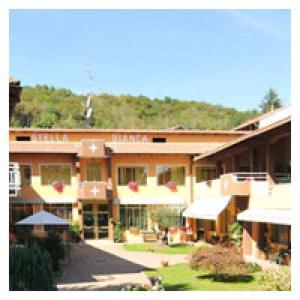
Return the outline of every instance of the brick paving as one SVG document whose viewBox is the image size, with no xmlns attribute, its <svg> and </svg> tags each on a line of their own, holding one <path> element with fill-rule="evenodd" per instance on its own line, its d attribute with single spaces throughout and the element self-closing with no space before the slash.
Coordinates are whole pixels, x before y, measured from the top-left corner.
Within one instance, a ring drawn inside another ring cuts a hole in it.
<svg viewBox="0 0 300 300">
<path fill-rule="evenodd" d="M 64 266 L 63 271 L 63 275 L 58 281 L 57 286 L 58 290 L 120 290 L 121 287 L 128 284 L 150 284 L 143 272 L 146 269 L 157 268 L 161 266 L 161 261 L 168 261 L 170 265 L 188 261 L 188 255 L 172 255 L 147 252 L 131 252 L 123 250 L 123 244 L 115 244 L 109 241 L 92 240 L 73 245 L 72 250 L 71 261 Z"/>
</svg>

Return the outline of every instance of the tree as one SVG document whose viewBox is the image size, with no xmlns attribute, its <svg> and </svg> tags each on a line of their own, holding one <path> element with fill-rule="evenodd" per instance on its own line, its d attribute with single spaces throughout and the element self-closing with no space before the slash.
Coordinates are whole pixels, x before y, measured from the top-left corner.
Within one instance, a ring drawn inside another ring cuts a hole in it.
<svg viewBox="0 0 300 300">
<path fill-rule="evenodd" d="M 266 113 L 275 109 L 282 107 L 282 103 L 280 98 L 276 91 L 274 89 L 270 88 L 264 97 L 260 105 L 261 111 L 264 113 Z"/>
<path fill-rule="evenodd" d="M 167 237 L 168 233 L 169 227 L 178 225 L 176 221 L 180 216 L 178 211 L 176 209 L 172 208 L 162 207 L 163 208 L 159 208 L 152 213 L 151 217 L 153 222 L 158 223 L 159 227 L 163 229 L 165 233 L 164 236 L 163 241 L 167 243 L 168 241 Z"/>
</svg>

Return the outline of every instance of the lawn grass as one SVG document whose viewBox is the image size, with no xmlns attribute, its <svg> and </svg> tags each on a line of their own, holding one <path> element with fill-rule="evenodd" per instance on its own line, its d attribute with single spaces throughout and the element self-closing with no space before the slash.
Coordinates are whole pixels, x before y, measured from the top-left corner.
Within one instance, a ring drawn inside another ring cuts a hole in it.
<svg viewBox="0 0 300 300">
<path fill-rule="evenodd" d="M 174 265 L 153 270 L 148 270 L 144 272 L 148 276 L 156 276 L 158 275 L 162 277 L 162 283 L 166 291 L 241 291 L 260 290 L 259 285 L 256 273 L 246 276 L 241 277 L 239 282 L 218 282 L 214 281 L 213 277 L 211 272 L 202 270 L 196 271 L 190 268 L 189 264 L 185 263 L 182 263 Z"/>
<path fill-rule="evenodd" d="M 123 248 L 127 251 L 138 252 L 153 252 L 165 254 L 190 254 L 194 252 L 197 248 L 191 245 L 181 244 L 177 244 L 166 246 L 160 246 L 156 244 L 149 244 L 143 243 L 145 244 L 125 244 Z"/>
</svg>

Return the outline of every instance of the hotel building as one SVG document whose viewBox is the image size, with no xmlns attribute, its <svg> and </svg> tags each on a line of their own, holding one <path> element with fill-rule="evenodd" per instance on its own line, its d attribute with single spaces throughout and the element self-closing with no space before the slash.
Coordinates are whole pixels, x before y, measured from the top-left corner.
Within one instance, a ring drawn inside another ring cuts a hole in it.
<svg viewBox="0 0 300 300">
<path fill-rule="evenodd" d="M 202 238 L 209 240 L 228 235 L 228 225 L 239 219 L 244 226 L 243 241 L 243 250 L 246 257 L 263 258 L 260 249 L 273 244 L 289 248 L 290 240 L 290 147 L 291 143 L 290 116 L 290 108 L 284 108 L 267 114 L 228 131 L 204 131 L 179 129 L 161 130 L 82 129 L 10 129 L 9 139 L 10 181 L 10 223 L 12 227 L 18 220 L 42 209 L 80 224 L 83 239 L 113 239 L 113 221 L 120 221 L 123 227 L 127 229 L 134 227 L 144 231 L 153 229 L 152 212 L 161 207 L 172 207 L 178 211 L 178 216 L 174 223 L 191 227 L 194 240 Z"/>
</svg>

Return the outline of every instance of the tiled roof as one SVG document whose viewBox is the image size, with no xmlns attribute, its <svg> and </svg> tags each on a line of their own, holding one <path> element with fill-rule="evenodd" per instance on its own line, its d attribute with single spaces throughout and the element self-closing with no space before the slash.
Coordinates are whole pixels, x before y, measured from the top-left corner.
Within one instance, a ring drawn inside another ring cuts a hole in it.
<svg viewBox="0 0 300 300">
<path fill-rule="evenodd" d="M 270 125 L 254 131 L 247 135 L 240 137 L 213 149 L 213 150 L 210 151 L 204 154 L 198 156 L 193 159 L 196 161 L 211 156 L 222 151 L 238 144 L 244 141 L 248 140 L 261 134 L 281 126 L 290 122 L 291 122 L 291 117 L 289 117 L 277 122 Z"/>
<path fill-rule="evenodd" d="M 221 145 L 224 143 L 202 143 L 197 143 L 131 143 L 133 144 L 127 143 L 107 143 L 105 144 L 111 148 L 113 153 L 120 154 L 191 154 L 189 155 L 196 154 L 200 154 L 205 153 L 216 147 Z"/>
<path fill-rule="evenodd" d="M 188 135 L 190 134 L 195 135 L 204 134 L 215 135 L 229 135 L 236 136 L 245 135 L 245 132 L 228 130 L 185 130 L 179 129 L 181 130 L 159 129 L 59 129 L 55 128 L 47 129 L 25 128 L 10 128 L 10 132 L 31 133 L 40 133 L 38 132 L 45 133 L 73 133 L 71 132 L 78 133 L 119 133 L 136 134 L 134 133 L 145 134 L 172 134 L 181 135 L 179 134 Z"/>
</svg>

